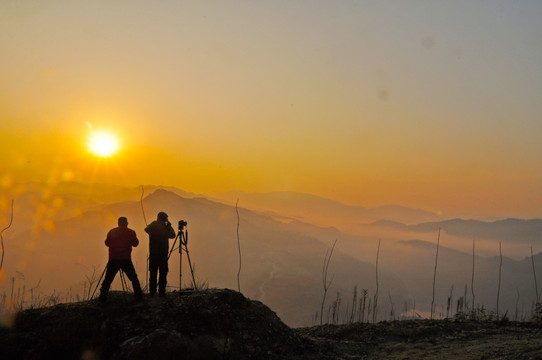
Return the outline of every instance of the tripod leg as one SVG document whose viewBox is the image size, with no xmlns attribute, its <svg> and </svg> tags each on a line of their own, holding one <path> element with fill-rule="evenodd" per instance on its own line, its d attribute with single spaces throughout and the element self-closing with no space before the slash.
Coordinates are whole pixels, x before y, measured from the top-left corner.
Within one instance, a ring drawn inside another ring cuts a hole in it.
<svg viewBox="0 0 542 360">
<path fill-rule="evenodd" d="M 193 268 L 191 264 L 190 256 L 189 255 L 188 249 L 186 246 L 185 250 L 187 257 L 192 278 L 193 282 L 193 286 L 195 290 L 199 290 L 197 288 L 197 284 L 196 282 L 194 273 Z"/>
<path fill-rule="evenodd" d="M 171 247 L 170 251 L 169 251 L 167 259 L 169 260 L 170 257 L 172 253 L 173 252 L 177 241 L 182 234 L 182 233 L 180 230 L 174 240 L 174 242 Z M 182 243 L 182 239 L 181 238 L 180 243 Z"/>
<path fill-rule="evenodd" d="M 197 288 L 197 284 L 195 278 L 193 268 L 191 264 L 191 262 L 187 245 L 188 243 L 188 234 L 186 230 L 185 237 L 185 243 L 184 241 L 185 250 L 187 257 L 192 278 L 193 282 L 193 286 L 195 290 L 199 290 Z"/>
<path fill-rule="evenodd" d="M 98 281 L 90 299 L 94 298 L 95 293 L 103 278 L 106 272 L 108 266 L 106 264 L 106 266 L 103 271 Z"/>
<path fill-rule="evenodd" d="M 183 288 L 183 240 L 182 238 L 179 241 L 179 297 L 181 294 L 181 292 Z M 182 237 L 182 234 L 179 230 L 179 233 L 181 234 L 181 238 Z"/>
<path fill-rule="evenodd" d="M 148 253 L 147 260 L 146 274 L 145 285 L 145 292 L 148 292 L 149 290 L 149 283 L 148 285 L 149 279 L 149 260 L 150 258 Z"/>
</svg>

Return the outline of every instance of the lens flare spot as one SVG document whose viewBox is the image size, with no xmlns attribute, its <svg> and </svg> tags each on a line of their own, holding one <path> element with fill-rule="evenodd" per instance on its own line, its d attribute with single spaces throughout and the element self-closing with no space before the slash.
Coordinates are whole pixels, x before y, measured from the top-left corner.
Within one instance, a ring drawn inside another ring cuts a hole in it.
<svg viewBox="0 0 542 360">
<path fill-rule="evenodd" d="M 70 170 L 65 170 L 62 174 L 62 179 L 65 181 L 69 181 L 73 180 L 75 176 L 73 172 Z"/>
<path fill-rule="evenodd" d="M 0 180 L 0 186 L 5 189 L 8 189 L 13 185 L 14 181 L 12 177 L 8 175 L 4 175 Z"/>
<path fill-rule="evenodd" d="M 32 233 L 36 235 L 40 235 L 43 231 L 43 227 L 39 224 L 34 224 L 32 227 Z"/>
<path fill-rule="evenodd" d="M 52 204 L 53 208 L 56 209 L 60 209 L 64 207 L 65 205 L 65 203 L 62 197 L 57 196 L 53 199 Z"/>
<path fill-rule="evenodd" d="M 43 226 L 45 230 L 47 230 L 49 232 L 55 232 L 57 228 L 57 226 L 55 222 L 50 220 L 48 221 L 46 221 Z"/>
</svg>

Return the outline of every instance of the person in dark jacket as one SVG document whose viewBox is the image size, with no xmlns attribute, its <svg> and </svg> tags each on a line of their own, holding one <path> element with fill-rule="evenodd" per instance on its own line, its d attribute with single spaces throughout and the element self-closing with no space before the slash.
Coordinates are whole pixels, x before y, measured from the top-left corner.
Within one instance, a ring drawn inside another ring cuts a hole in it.
<svg viewBox="0 0 542 360">
<path fill-rule="evenodd" d="M 105 302 L 107 298 L 108 291 L 113 280 L 119 270 L 123 271 L 132 283 L 135 296 L 137 300 L 141 300 L 143 295 L 135 269 L 131 260 L 132 247 L 138 246 L 139 241 L 134 230 L 128 228 L 128 222 L 126 217 L 119 217 L 118 222 L 118 227 L 111 229 L 108 233 L 104 244 L 109 247 L 109 259 L 105 276 L 101 289 L 99 300 Z"/>
<path fill-rule="evenodd" d="M 164 212 L 159 212 L 157 216 L 157 220 L 154 221 L 145 228 L 145 230 L 149 235 L 149 270 L 150 274 L 149 285 L 149 292 L 151 296 L 155 296 L 157 285 L 157 275 L 159 270 L 158 288 L 159 296 L 165 296 L 166 291 L 168 266 L 169 239 L 173 239 L 176 236 L 175 231 L 168 220 L 168 215 Z"/>
</svg>

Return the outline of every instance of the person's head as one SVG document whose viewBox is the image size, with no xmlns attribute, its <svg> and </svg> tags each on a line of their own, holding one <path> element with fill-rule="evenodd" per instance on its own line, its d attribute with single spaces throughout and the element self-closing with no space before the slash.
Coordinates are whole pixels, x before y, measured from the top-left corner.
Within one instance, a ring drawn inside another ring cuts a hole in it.
<svg viewBox="0 0 542 360">
<path fill-rule="evenodd" d="M 118 225 L 121 226 L 126 226 L 128 225 L 128 221 L 126 217 L 119 217 L 118 220 Z"/>
<path fill-rule="evenodd" d="M 168 221 L 168 217 L 167 213 L 163 212 L 159 212 L 157 216 L 157 220 L 162 221 Z"/>
</svg>

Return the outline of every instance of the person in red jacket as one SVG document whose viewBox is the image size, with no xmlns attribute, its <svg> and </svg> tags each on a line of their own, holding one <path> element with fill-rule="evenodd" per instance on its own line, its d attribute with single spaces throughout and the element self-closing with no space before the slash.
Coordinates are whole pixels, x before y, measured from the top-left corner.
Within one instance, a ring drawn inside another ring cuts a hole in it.
<svg viewBox="0 0 542 360">
<path fill-rule="evenodd" d="M 119 217 L 118 222 L 118 227 L 111 229 L 108 233 L 104 244 L 109 247 L 109 260 L 107 266 L 106 274 L 102 285 L 99 300 L 105 302 L 107 298 L 108 291 L 113 280 L 119 270 L 123 271 L 132 283 L 136 299 L 140 300 L 143 296 L 139 281 L 134 267 L 131 258 L 132 247 L 137 247 L 139 243 L 135 231 L 128 228 L 128 222 L 126 217 Z"/>
</svg>

